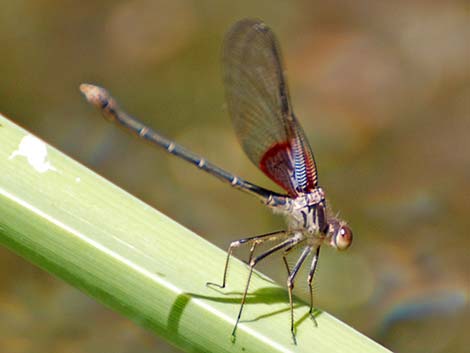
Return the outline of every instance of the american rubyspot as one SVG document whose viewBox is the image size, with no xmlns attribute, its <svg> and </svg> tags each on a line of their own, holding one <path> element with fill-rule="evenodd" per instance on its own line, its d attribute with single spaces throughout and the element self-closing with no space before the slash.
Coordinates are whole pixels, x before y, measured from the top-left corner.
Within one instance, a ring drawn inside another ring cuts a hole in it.
<svg viewBox="0 0 470 353">
<path fill-rule="evenodd" d="M 119 124 L 139 136 L 163 148 L 170 153 L 187 161 L 201 169 L 238 189 L 255 196 L 275 212 L 283 214 L 287 220 L 288 229 L 238 240 L 230 244 L 223 274 L 222 284 L 206 283 L 223 289 L 226 285 L 228 264 L 234 248 L 250 244 L 249 273 L 235 325 L 232 332 L 234 338 L 241 317 L 254 267 L 262 260 L 275 252 L 282 251 L 288 274 L 287 283 L 291 313 L 290 327 L 293 339 L 296 344 L 293 309 L 293 296 L 294 280 L 303 263 L 312 255 L 307 281 L 310 295 L 310 314 L 313 320 L 313 298 L 312 283 L 318 260 L 321 245 L 326 244 L 341 251 L 346 249 L 352 244 L 352 232 L 345 222 L 334 217 L 328 208 L 323 189 L 318 186 L 317 169 L 309 143 L 293 112 L 284 75 L 279 46 L 272 30 L 259 20 L 245 19 L 236 23 L 226 35 L 223 51 L 224 78 L 228 107 L 237 136 L 245 152 L 253 163 L 257 166 L 270 178 L 285 190 L 287 194 L 280 194 L 253 184 L 222 169 L 163 136 L 122 110 L 105 89 L 89 84 L 82 84 L 80 88 L 87 100 L 101 110 L 106 118 Z M 286 258 L 290 251 L 301 246 L 301 254 L 294 266 L 290 269 Z M 279 243 L 255 257 L 254 252 L 257 246 L 266 241 Z"/>
</svg>

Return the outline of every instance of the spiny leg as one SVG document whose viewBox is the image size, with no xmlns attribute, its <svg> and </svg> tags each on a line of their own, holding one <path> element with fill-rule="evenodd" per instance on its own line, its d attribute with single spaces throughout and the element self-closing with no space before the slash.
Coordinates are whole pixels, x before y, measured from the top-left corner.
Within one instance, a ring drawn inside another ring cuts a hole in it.
<svg viewBox="0 0 470 353">
<path fill-rule="evenodd" d="M 235 325 L 232 332 L 232 340 L 235 340 L 236 335 L 236 331 L 241 317 L 246 300 L 252 275 L 254 268 L 258 262 L 277 251 L 295 244 L 301 240 L 298 238 L 290 238 L 273 247 L 251 260 L 250 265 L 249 273 L 242 299 L 238 315 L 236 321 Z"/>
<path fill-rule="evenodd" d="M 229 261 L 233 251 L 233 249 L 240 247 L 242 245 L 253 243 L 250 252 L 249 259 L 248 263 L 250 263 L 255 249 L 257 245 L 262 243 L 268 240 L 274 240 L 278 238 L 286 233 L 285 231 L 278 231 L 251 237 L 245 238 L 232 242 L 229 247 L 227 252 L 227 256 L 224 269 L 223 276 L 222 285 L 212 282 L 207 282 L 206 285 L 209 286 L 215 286 L 219 288 L 225 288 L 227 276 Z"/>
<path fill-rule="evenodd" d="M 320 248 L 321 247 L 318 247 L 314 256 L 313 257 L 308 277 L 308 282 L 310 298 L 310 307 L 309 312 L 310 316 L 316 325 L 317 325 L 316 320 L 313 314 L 313 292 L 312 283 L 315 271 L 316 271 L 319 256 Z"/>
<path fill-rule="evenodd" d="M 294 327 L 294 318 L 293 297 L 294 279 L 302 265 L 305 260 L 312 251 L 312 246 L 306 246 L 303 250 L 299 258 L 293 268 L 287 280 L 287 284 L 289 296 L 290 309 L 291 317 L 291 331 L 294 344 L 297 344 L 296 339 Z"/>
</svg>

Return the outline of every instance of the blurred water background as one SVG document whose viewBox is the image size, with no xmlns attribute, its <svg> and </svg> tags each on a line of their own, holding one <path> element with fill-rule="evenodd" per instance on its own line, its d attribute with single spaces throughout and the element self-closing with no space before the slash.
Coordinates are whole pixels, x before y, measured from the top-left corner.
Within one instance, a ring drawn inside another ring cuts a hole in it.
<svg viewBox="0 0 470 353">
<path fill-rule="evenodd" d="M 35 134 L 225 250 L 230 240 L 279 229 L 284 222 L 256 201 L 106 123 L 81 97 L 77 86 L 83 81 L 107 86 L 127 110 L 164 133 L 230 171 L 266 187 L 276 188 L 244 155 L 234 136 L 224 104 L 220 57 L 222 38 L 232 23 L 244 17 L 262 17 L 278 35 L 282 47 L 294 108 L 309 138 L 319 167 L 319 177 L 334 209 L 349 221 L 355 235 L 353 246 L 346 254 L 323 250 L 315 283 L 315 304 L 396 352 L 469 352 L 470 215 L 470 5 L 468 1 L 260 1 L 156 0 L 110 1 L 0 1 L 0 111 Z M 0 353 L 46 352 L 174 352 L 178 350 L 67 285 L 6 250 L 0 248 Z M 280 283 L 286 282 L 281 257 L 270 259 L 261 269 Z M 300 276 L 297 295 L 307 297 Z"/>
</svg>

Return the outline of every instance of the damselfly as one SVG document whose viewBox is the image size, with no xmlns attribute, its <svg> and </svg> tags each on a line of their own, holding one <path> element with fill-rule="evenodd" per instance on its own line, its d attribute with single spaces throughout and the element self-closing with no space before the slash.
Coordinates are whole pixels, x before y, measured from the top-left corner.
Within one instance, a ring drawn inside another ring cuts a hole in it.
<svg viewBox="0 0 470 353">
<path fill-rule="evenodd" d="M 288 271 L 287 284 L 291 315 L 290 326 L 293 339 L 296 343 L 293 310 L 293 294 L 294 280 L 303 263 L 311 256 L 307 280 L 310 296 L 310 307 L 309 312 L 313 319 L 313 298 L 312 283 L 318 260 L 321 245 L 326 244 L 339 250 L 346 250 L 352 244 L 352 232 L 345 222 L 334 217 L 328 208 L 323 189 L 319 187 L 317 169 L 310 145 L 293 111 L 284 74 L 279 46 L 272 30 L 259 20 L 245 19 L 236 23 L 226 35 L 223 50 L 224 79 L 228 109 L 238 138 L 245 152 L 252 162 L 287 193 L 280 194 L 253 184 L 220 168 L 172 141 L 123 111 L 105 89 L 90 84 L 81 84 L 81 90 L 89 102 L 98 107 L 106 118 L 119 124 L 145 139 L 163 148 L 170 153 L 187 161 L 201 169 L 236 188 L 254 196 L 277 213 L 283 214 L 287 220 L 288 229 L 233 241 L 229 247 L 221 284 L 207 283 L 222 288 L 226 286 L 228 264 L 233 250 L 243 245 L 250 245 L 249 272 L 238 315 L 231 335 L 234 339 L 246 300 L 253 271 L 257 263 L 274 253 L 281 252 Z M 291 269 L 285 258 L 293 249 L 301 247 L 300 257 Z M 255 256 L 255 248 L 263 242 L 278 242 L 266 251 Z"/>
</svg>

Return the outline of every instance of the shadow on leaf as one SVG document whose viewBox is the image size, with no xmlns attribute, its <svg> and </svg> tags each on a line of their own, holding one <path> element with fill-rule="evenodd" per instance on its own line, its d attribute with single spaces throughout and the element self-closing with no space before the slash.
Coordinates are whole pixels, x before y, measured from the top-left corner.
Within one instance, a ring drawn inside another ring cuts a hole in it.
<svg viewBox="0 0 470 353">
<path fill-rule="evenodd" d="M 183 293 L 179 295 L 173 304 L 168 317 L 168 328 L 173 332 L 178 332 L 179 327 L 179 323 L 183 314 L 184 310 L 192 298 L 205 300 L 214 302 L 240 305 L 243 292 L 223 292 L 219 289 L 213 288 L 213 289 L 223 296 L 216 296 L 204 295 L 193 293 Z M 264 287 L 248 294 L 245 305 L 256 304 L 267 304 L 288 303 L 288 298 L 287 291 L 280 287 Z M 300 319 L 296 320 L 295 326 L 297 327 L 310 316 L 308 309 L 308 305 L 303 301 L 294 296 L 294 308 L 306 307 L 307 311 Z M 274 316 L 288 311 L 291 309 L 287 306 L 286 308 L 269 312 L 258 316 L 253 319 L 247 320 L 241 320 L 241 322 L 253 322 Z M 312 314 L 312 318 L 316 324 L 315 318 L 323 312 L 315 308 Z"/>
</svg>

